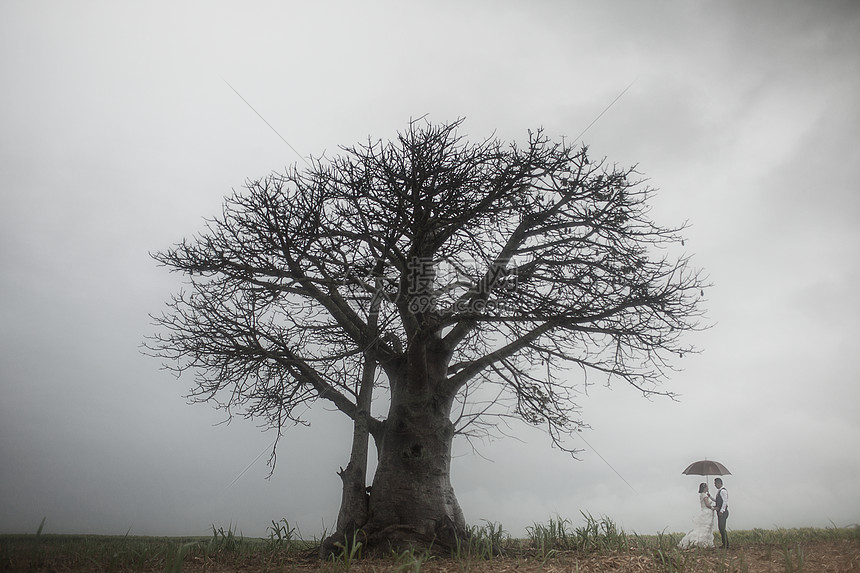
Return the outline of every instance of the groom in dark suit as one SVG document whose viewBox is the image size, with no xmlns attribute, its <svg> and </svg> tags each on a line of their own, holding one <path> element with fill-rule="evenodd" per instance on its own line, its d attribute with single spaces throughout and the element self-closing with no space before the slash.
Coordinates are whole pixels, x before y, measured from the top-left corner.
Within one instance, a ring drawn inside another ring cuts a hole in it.
<svg viewBox="0 0 860 573">
<path fill-rule="evenodd" d="M 715 508 L 717 512 L 718 526 L 722 542 L 722 548 L 728 549 L 729 545 L 726 527 L 726 522 L 729 516 L 728 505 L 728 496 L 727 491 L 723 486 L 722 478 L 715 478 L 714 484 L 718 491 L 715 500 Z"/>
</svg>

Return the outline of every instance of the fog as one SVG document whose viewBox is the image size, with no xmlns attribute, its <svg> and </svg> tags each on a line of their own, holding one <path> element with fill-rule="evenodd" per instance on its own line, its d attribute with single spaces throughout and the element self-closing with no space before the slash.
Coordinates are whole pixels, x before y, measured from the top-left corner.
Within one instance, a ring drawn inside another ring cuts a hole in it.
<svg viewBox="0 0 860 573">
<path fill-rule="evenodd" d="M 0 194 L 0 391 L 0 532 L 34 532 L 44 516 L 46 533 L 201 535 L 214 525 L 264 537 L 271 522 L 285 518 L 308 538 L 334 526 L 340 495 L 337 469 L 347 463 L 351 426 L 321 403 L 310 413 L 311 427 L 289 428 L 278 448 L 274 475 L 265 464 L 275 435 L 242 419 L 223 425 L 223 413 L 184 401 L 192 379 L 176 379 L 139 348 L 181 278 L 156 265 L 149 255 L 199 231 L 234 187 L 303 160 L 295 153 L 334 156 L 339 147 L 372 138 L 390 139 L 417 116 L 440 122 L 465 117 L 461 133 L 474 141 L 491 135 L 521 143 L 538 126 L 554 139 L 581 134 L 594 156 L 637 168 L 658 191 L 651 214 L 659 224 L 690 223 L 686 244 L 713 283 L 706 306 L 713 327 L 688 339 L 704 352 L 685 357 L 665 387 L 680 399 L 648 399 L 622 383 L 592 385 L 580 403 L 585 423 L 579 461 L 552 447 L 544 432 L 514 425 L 513 437 L 480 444 L 477 455 L 466 442 L 456 442 L 452 481 L 469 523 L 500 522 L 513 536 L 556 515 L 580 523 L 583 512 L 610 518 L 630 532 L 686 531 L 697 509 L 698 477 L 680 474 L 690 462 L 708 457 L 728 466 L 733 529 L 846 525 L 860 522 L 856 483 L 860 467 L 858 336 L 860 260 L 860 7 L 855 2 L 634 2 L 275 2 L 223 3 L 4 2 L 0 8 Z"/>
</svg>

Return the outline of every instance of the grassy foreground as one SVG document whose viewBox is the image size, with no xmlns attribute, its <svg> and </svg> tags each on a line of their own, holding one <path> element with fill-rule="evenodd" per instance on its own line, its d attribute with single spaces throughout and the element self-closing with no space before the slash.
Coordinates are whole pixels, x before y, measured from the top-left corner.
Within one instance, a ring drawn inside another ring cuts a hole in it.
<svg viewBox="0 0 860 573">
<path fill-rule="evenodd" d="M 575 528 L 570 520 L 557 518 L 528 527 L 526 539 L 511 539 L 499 524 L 489 523 L 471 528 L 471 539 L 450 556 L 415 550 L 370 558 L 362 557 L 360 542 L 326 561 L 317 557 L 318 541 L 299 540 L 287 521 L 273 522 L 267 539 L 242 537 L 229 530 L 214 528 L 211 537 L 160 537 L 75 535 L 51 535 L 39 533 L 27 535 L 0 535 L 0 571 L 207 572 L 241 571 L 250 573 L 282 571 L 309 572 L 449 572 L 534 571 L 670 573 L 847 572 L 860 570 L 860 526 L 847 527 L 730 531 L 731 550 L 697 549 L 680 551 L 676 546 L 683 533 L 647 535 L 625 533 L 609 518 L 596 519 L 584 513 L 585 525 Z"/>
</svg>

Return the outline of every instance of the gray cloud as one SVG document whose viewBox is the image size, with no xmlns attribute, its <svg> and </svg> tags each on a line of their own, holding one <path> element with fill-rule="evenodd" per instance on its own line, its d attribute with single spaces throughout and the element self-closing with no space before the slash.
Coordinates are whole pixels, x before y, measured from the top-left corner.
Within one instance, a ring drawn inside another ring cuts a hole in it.
<svg viewBox="0 0 860 573">
<path fill-rule="evenodd" d="M 245 421 L 216 426 L 222 414 L 183 403 L 188 380 L 177 381 L 138 351 L 150 319 L 180 283 L 146 256 L 200 230 L 232 187 L 301 160 L 223 84 L 226 78 L 303 154 L 326 155 L 369 136 L 387 138 L 425 112 L 439 122 L 466 115 L 465 133 L 474 140 L 495 133 L 510 141 L 542 125 L 552 137 L 575 137 L 633 80 L 633 86 L 585 135 L 595 154 L 639 167 L 657 189 L 653 215 L 665 222 L 691 221 L 687 244 L 715 284 L 708 297 L 713 328 L 692 339 L 704 353 L 685 357 L 668 387 L 681 394 L 680 402 L 644 399 L 630 387 L 593 385 L 581 403 L 588 430 L 579 462 L 551 448 L 545 435 L 532 429 L 482 446 L 480 458 L 460 442 L 452 478 L 468 519 L 500 521 L 514 533 L 557 514 L 577 520 L 580 510 L 603 514 L 636 531 L 685 530 L 694 512 L 697 478 L 679 474 L 689 462 L 708 456 L 730 466 L 735 528 L 856 524 L 860 510 L 853 494 L 860 457 L 841 446 L 860 440 L 856 325 L 860 310 L 853 293 L 858 277 L 858 98 L 860 16 L 854 3 L 734 2 L 711 6 L 687 3 L 441 3 L 420 7 L 385 2 L 329 8 L 261 3 L 246 7 L 151 4 L 133 6 L 83 2 L 70 5 L 11 3 L 0 8 L 0 71 L 8 88 L 0 92 L 2 200 L 0 215 L 0 452 L 1 532 L 34 531 L 43 515 L 51 532 L 198 534 L 233 521 L 248 535 L 262 535 L 271 520 L 286 517 L 310 537 L 333 523 L 340 494 L 336 470 L 347 458 L 348 423 L 323 410 L 312 412 L 313 427 L 291 429 L 278 451 L 278 471 L 266 481 L 265 453 L 273 437 Z"/>
</svg>

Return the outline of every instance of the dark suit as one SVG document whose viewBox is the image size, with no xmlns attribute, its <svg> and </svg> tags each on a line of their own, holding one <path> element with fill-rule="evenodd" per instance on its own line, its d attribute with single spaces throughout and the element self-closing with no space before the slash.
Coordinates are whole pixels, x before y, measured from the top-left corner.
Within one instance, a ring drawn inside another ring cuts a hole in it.
<svg viewBox="0 0 860 573">
<path fill-rule="evenodd" d="M 721 488 L 717 493 L 715 503 L 717 511 L 718 527 L 722 542 L 722 548 L 728 548 L 729 546 L 726 525 L 729 514 L 727 501 L 727 492 L 725 488 Z"/>
</svg>

